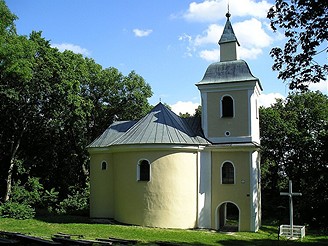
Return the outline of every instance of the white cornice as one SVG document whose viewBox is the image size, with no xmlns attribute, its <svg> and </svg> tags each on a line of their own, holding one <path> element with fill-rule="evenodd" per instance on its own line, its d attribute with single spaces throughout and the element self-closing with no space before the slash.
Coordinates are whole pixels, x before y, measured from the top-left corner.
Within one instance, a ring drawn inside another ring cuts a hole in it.
<svg viewBox="0 0 328 246">
<path fill-rule="evenodd" d="M 201 146 L 203 145 L 198 146 L 186 145 L 178 145 L 158 144 L 137 144 L 135 145 L 119 145 L 107 147 L 98 147 L 88 148 L 88 152 L 91 154 L 96 153 L 110 153 L 119 152 L 140 151 L 151 151 L 174 150 L 195 152 L 196 151 L 201 151 L 207 146 Z"/>
</svg>

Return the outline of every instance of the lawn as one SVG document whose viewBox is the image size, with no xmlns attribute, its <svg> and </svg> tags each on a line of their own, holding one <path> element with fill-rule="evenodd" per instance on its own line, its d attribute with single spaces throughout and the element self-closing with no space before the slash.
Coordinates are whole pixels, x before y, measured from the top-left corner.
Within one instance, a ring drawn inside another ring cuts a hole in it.
<svg viewBox="0 0 328 246">
<path fill-rule="evenodd" d="M 46 216 L 35 219 L 23 220 L 19 220 L 3 218 L 0 219 L 0 231 L 18 232 L 48 239 L 54 234 L 59 232 L 63 233 L 83 235 L 85 239 L 105 238 L 112 237 L 126 239 L 132 239 L 140 241 L 140 245 L 151 244 L 158 241 L 165 242 L 174 242 L 180 245 L 271 245 L 328 245 L 328 236 L 317 234 L 307 232 L 306 236 L 302 241 L 298 240 L 294 241 L 288 240 L 281 238 L 278 242 L 277 231 L 277 226 L 263 225 L 258 233 L 244 232 L 225 233 L 206 230 L 184 230 L 166 229 L 148 228 L 137 226 L 118 225 L 108 224 L 98 224 L 91 222 L 88 218 L 73 216 Z"/>
</svg>

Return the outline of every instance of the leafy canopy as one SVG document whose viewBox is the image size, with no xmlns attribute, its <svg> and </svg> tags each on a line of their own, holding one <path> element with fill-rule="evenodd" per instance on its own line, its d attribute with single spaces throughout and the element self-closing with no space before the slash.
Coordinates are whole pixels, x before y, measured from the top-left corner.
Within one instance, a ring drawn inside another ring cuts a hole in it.
<svg viewBox="0 0 328 246">
<path fill-rule="evenodd" d="M 284 100 L 278 100 L 275 104 L 268 108 L 260 108 L 260 125 L 262 152 L 261 157 L 263 209 L 271 214 L 281 203 L 280 191 L 288 189 L 288 179 L 292 180 L 295 190 L 301 191 L 304 195 L 299 199 L 295 200 L 296 217 L 303 223 L 307 223 L 314 226 L 322 226 L 327 225 L 328 219 L 327 209 L 325 209 L 328 199 L 328 97 L 319 92 L 308 92 L 304 93 L 295 93 L 291 94 Z"/>
<path fill-rule="evenodd" d="M 317 83 L 327 78 L 328 68 L 326 57 L 327 52 L 328 26 L 328 0 L 317 0 L 313 1 L 305 0 L 289 0 L 291 1 L 276 0 L 274 6 L 269 11 L 267 15 L 271 22 L 271 26 L 274 31 L 282 29 L 287 40 L 283 48 L 277 47 L 273 48 L 270 53 L 274 60 L 273 70 L 278 71 L 278 78 L 289 83 L 290 89 L 298 89 L 302 91 L 307 90 L 310 83 Z"/>
</svg>

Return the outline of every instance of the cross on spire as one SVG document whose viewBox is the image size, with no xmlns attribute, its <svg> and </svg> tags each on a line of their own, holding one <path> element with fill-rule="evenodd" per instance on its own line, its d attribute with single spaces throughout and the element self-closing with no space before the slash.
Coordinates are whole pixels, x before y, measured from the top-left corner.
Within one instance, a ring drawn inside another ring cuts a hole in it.
<svg viewBox="0 0 328 246">
<path fill-rule="evenodd" d="M 292 197 L 295 196 L 302 196 L 302 193 L 296 193 L 292 191 L 292 182 L 293 181 L 289 180 L 289 191 L 287 192 L 280 192 L 280 196 L 281 195 L 289 196 L 289 203 L 290 219 L 291 235 L 293 238 L 293 202 Z"/>
<path fill-rule="evenodd" d="M 229 0 L 228 3 L 228 10 L 226 14 L 227 19 L 229 20 L 230 15 L 231 16 L 229 8 Z"/>
</svg>

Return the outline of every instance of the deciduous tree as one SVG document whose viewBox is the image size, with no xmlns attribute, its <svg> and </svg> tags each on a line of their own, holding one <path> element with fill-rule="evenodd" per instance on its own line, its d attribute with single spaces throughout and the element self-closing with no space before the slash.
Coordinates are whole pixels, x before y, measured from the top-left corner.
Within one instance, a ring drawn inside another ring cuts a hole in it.
<svg viewBox="0 0 328 246">
<path fill-rule="evenodd" d="M 270 53 L 274 60 L 273 70 L 279 71 L 278 78 L 289 83 L 290 89 L 299 89 L 303 91 L 307 90 L 309 83 L 317 83 L 327 78 L 328 70 L 327 60 L 328 20 L 328 1 L 324 0 L 307 1 L 303 0 L 292 0 L 288 1 L 280 0 L 276 0 L 274 6 L 269 11 L 267 15 L 271 22 L 271 26 L 275 31 L 282 30 L 287 40 L 284 47 L 276 47 L 272 49 Z M 322 59 L 319 59 L 320 55 Z"/>
<path fill-rule="evenodd" d="M 296 190 L 300 191 L 304 194 L 296 203 L 301 220 L 312 225 L 327 225 L 328 214 L 324 208 L 327 204 L 328 198 L 328 97 L 318 92 L 309 92 L 305 93 L 295 93 L 291 94 L 284 100 L 278 100 L 274 105 L 269 108 L 261 108 L 260 115 L 261 144 L 263 148 L 262 153 L 262 179 L 263 195 L 264 199 L 263 204 L 266 209 L 270 205 L 279 206 L 280 200 L 279 195 L 279 191 L 288 189 L 288 179 L 292 180 Z"/>
</svg>

